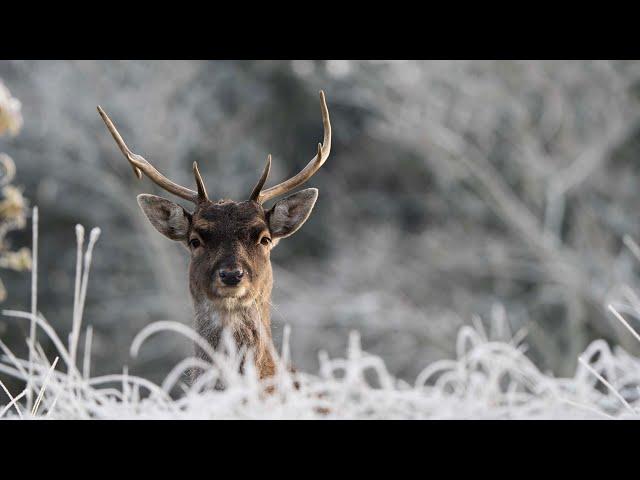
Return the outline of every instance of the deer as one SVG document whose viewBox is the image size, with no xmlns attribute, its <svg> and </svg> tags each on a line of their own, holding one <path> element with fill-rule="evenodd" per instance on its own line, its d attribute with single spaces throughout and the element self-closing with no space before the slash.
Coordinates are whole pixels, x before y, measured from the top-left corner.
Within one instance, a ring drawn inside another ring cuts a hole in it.
<svg viewBox="0 0 640 480">
<path fill-rule="evenodd" d="M 144 158 L 130 150 L 106 112 L 98 105 L 97 110 L 120 150 L 127 160 L 139 180 L 145 175 L 162 189 L 194 204 L 193 212 L 172 201 L 152 194 L 139 194 L 137 201 L 146 218 L 157 231 L 169 239 L 181 243 L 190 253 L 188 273 L 190 294 L 195 314 L 194 324 L 196 332 L 208 342 L 214 350 L 221 349 L 223 331 L 230 332 L 237 350 L 253 351 L 253 360 L 260 379 L 272 378 L 277 368 L 271 326 L 270 312 L 273 277 L 270 253 L 281 240 L 294 234 L 309 218 L 318 197 L 318 188 L 307 188 L 293 193 L 279 200 L 270 208 L 265 208 L 265 202 L 288 194 L 308 181 L 325 164 L 331 149 L 331 125 L 324 92 L 319 91 L 323 129 L 323 141 L 317 145 L 317 153 L 301 171 L 294 176 L 272 187 L 263 189 L 270 173 L 272 159 L 269 153 L 261 175 L 247 199 L 239 202 L 227 199 L 210 200 L 197 163 L 193 161 L 193 171 L 197 191 L 175 183 L 166 177 Z M 195 357 L 206 361 L 206 352 L 195 343 Z M 202 372 L 195 368 L 191 374 L 192 383 Z"/>
</svg>

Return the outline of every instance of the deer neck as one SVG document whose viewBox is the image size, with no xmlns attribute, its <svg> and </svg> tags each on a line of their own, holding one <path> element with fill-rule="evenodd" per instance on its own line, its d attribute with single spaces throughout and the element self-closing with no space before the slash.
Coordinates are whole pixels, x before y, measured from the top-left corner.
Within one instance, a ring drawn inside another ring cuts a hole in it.
<svg viewBox="0 0 640 480">
<path fill-rule="evenodd" d="M 247 304 L 240 304 L 232 300 L 219 303 L 215 303 L 207 298 L 199 299 L 194 299 L 196 331 L 216 350 L 221 347 L 220 342 L 223 330 L 231 334 L 237 348 L 245 348 L 253 351 L 256 366 L 261 378 L 274 374 L 275 366 L 272 353 L 274 349 L 271 333 L 270 320 L 270 291 L 265 295 L 261 295 Z M 196 353 L 199 358 L 207 358 L 206 354 L 196 346 Z"/>
</svg>

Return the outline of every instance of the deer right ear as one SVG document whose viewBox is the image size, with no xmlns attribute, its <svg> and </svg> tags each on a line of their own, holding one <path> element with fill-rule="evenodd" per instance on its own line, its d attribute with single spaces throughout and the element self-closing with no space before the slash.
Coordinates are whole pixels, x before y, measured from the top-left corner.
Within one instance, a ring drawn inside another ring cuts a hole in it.
<svg viewBox="0 0 640 480">
<path fill-rule="evenodd" d="M 158 196 L 147 194 L 140 194 L 137 198 L 138 203 L 152 225 L 162 234 L 171 240 L 180 241 L 186 241 L 188 234 L 191 220 L 191 216 L 182 206 Z"/>
<path fill-rule="evenodd" d="M 287 237 L 296 232 L 305 222 L 309 216 L 314 206 L 318 196 L 318 189 L 314 188 L 308 188 L 291 195 L 277 202 L 267 213 L 267 217 L 270 230 L 274 240 Z"/>
</svg>

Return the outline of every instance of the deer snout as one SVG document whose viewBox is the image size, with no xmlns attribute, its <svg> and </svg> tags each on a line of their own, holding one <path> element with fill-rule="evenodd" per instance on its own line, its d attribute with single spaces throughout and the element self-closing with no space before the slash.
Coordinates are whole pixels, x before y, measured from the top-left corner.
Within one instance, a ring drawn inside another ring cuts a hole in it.
<svg viewBox="0 0 640 480">
<path fill-rule="evenodd" d="M 218 275 L 223 283 L 226 285 L 233 286 L 238 284 L 241 280 L 244 274 L 243 268 L 239 267 L 229 269 L 225 268 L 218 269 Z"/>
</svg>

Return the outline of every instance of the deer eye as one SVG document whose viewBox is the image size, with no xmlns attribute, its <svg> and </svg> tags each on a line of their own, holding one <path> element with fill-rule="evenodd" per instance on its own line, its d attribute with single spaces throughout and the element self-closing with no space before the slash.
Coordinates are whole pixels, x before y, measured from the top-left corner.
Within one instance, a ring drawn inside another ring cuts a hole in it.
<svg viewBox="0 0 640 480">
<path fill-rule="evenodd" d="M 260 240 L 260 243 L 265 246 L 269 245 L 271 242 L 271 238 L 267 236 L 262 236 Z"/>
<path fill-rule="evenodd" d="M 192 238 L 189 242 L 189 244 L 193 249 L 198 248 L 201 244 L 201 242 L 196 238 Z"/>
</svg>

